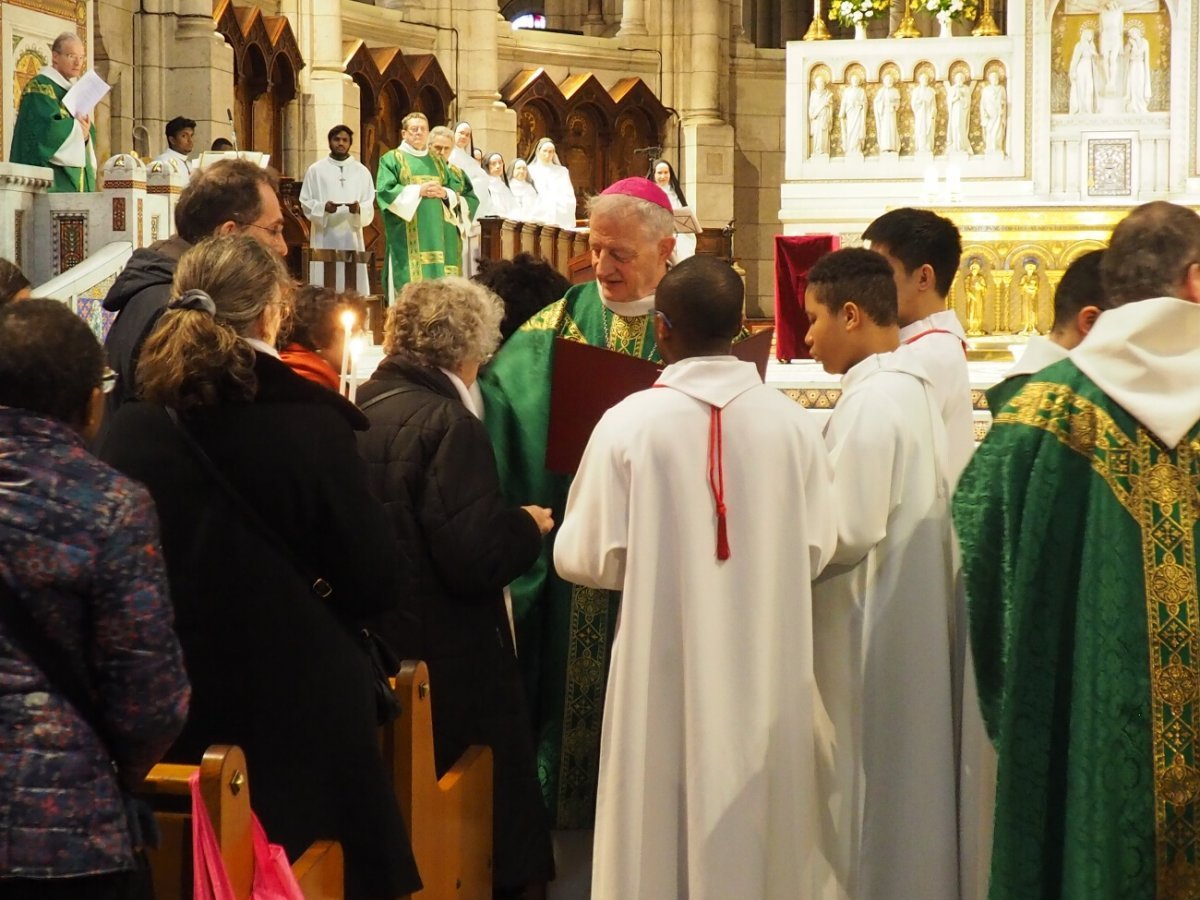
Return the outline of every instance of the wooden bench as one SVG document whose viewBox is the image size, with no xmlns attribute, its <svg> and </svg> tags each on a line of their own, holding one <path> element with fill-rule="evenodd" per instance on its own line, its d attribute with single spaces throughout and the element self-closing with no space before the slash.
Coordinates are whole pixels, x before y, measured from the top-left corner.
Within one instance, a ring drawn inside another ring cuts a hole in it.
<svg viewBox="0 0 1200 900">
<path fill-rule="evenodd" d="M 155 814 L 161 834 L 160 846 L 149 853 L 156 900 L 190 900 L 192 893 L 192 861 L 189 777 L 198 770 L 200 774 L 200 790 L 217 838 L 235 896 L 239 898 L 249 898 L 253 880 L 253 857 L 249 779 L 245 756 L 239 747 L 218 745 L 209 748 L 199 766 L 161 764 L 154 767 L 146 778 L 141 792 L 156 806 Z M 330 841 L 321 841 L 313 844 L 291 867 L 307 900 L 340 900 L 343 896 L 343 861 L 340 844 Z"/>
<path fill-rule="evenodd" d="M 423 662 L 405 661 L 394 683 L 404 713 L 388 728 L 382 729 L 382 747 L 408 831 L 424 888 L 413 896 L 414 900 L 490 900 L 492 893 L 492 846 L 493 785 L 492 754 L 489 747 L 471 746 L 440 780 L 436 775 L 428 668 Z"/>
</svg>

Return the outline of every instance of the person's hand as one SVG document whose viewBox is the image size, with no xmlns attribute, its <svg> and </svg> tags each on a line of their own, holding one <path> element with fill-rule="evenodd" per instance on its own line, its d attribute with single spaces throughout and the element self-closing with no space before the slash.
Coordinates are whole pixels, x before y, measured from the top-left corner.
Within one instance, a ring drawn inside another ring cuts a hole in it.
<svg viewBox="0 0 1200 900">
<path fill-rule="evenodd" d="M 348 212 L 352 215 L 358 215 L 360 211 L 360 203 L 356 201 L 349 204 L 346 204 Z"/>
<path fill-rule="evenodd" d="M 85 114 L 76 117 L 82 128 L 86 137 L 89 133 L 90 129 L 90 116 Z"/>
<path fill-rule="evenodd" d="M 543 536 L 549 533 L 554 528 L 554 522 L 551 510 L 543 507 L 532 505 L 522 507 L 534 520 Z"/>
<path fill-rule="evenodd" d="M 339 206 L 340 205 L 332 201 L 327 201 L 324 209 L 327 214 L 332 214 L 336 212 Z"/>
<path fill-rule="evenodd" d="M 446 196 L 446 192 L 443 186 L 435 182 L 425 182 L 420 187 L 419 193 L 421 197 L 429 198 L 444 199 Z"/>
</svg>

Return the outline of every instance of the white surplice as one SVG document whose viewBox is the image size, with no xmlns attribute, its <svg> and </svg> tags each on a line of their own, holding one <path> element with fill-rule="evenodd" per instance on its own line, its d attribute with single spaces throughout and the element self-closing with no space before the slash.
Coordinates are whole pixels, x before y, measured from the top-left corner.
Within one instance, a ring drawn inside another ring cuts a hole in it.
<svg viewBox="0 0 1200 900">
<path fill-rule="evenodd" d="M 475 213 L 472 217 L 464 199 L 460 215 L 471 220 L 466 224 L 462 249 L 462 273 L 464 277 L 472 278 L 478 270 L 481 229 L 478 220 L 493 215 L 489 185 L 490 178 L 479 163 L 467 150 L 455 146 L 451 151 L 449 162 L 460 169 L 469 181 L 478 203 Z"/>
<path fill-rule="evenodd" d="M 609 411 L 594 430 L 571 489 L 554 554 L 558 574 L 575 583 L 623 590 L 604 708 L 591 899 L 789 900 L 816 897 L 815 878 L 825 868 L 817 857 L 810 581 L 825 566 L 836 540 L 829 465 L 811 414 L 762 383 L 754 366 L 728 357 L 704 357 L 673 364 L 660 375 L 659 387 L 634 394 Z M 713 406 L 721 408 L 722 455 L 730 557 L 718 561 L 715 505 L 707 474 Z"/>
<path fill-rule="evenodd" d="M 310 166 L 303 180 L 299 198 L 304 214 L 311 224 L 310 245 L 313 249 L 364 250 L 363 229 L 373 221 L 375 206 L 375 185 L 369 170 L 352 157 L 340 161 L 325 157 Z M 354 289 L 363 294 L 370 294 L 367 267 L 360 263 L 356 268 Z M 324 284 L 324 263 L 311 262 L 309 278 L 312 284 Z M 345 289 L 345 266 L 338 264 L 334 284 L 339 292 Z M 349 212 L 345 205 L 358 201 L 359 211 L 356 215 Z M 327 213 L 325 207 L 328 200 L 340 205 L 335 212 Z"/>
<path fill-rule="evenodd" d="M 831 563 L 813 586 L 813 607 L 816 681 L 827 722 L 819 731 L 823 812 L 822 847 L 833 863 L 842 898 L 850 900 L 956 900 L 959 896 L 955 710 L 955 598 L 945 430 L 930 377 L 908 347 L 870 357 L 853 366 L 843 377 L 841 396 L 826 427 L 825 438 L 831 457 L 838 514 L 838 548 Z"/>
<path fill-rule="evenodd" d="M 163 163 L 175 162 L 186 177 L 190 178 L 193 173 L 191 163 L 186 155 L 170 147 L 168 147 L 151 162 L 165 162 Z"/>
<path fill-rule="evenodd" d="M 694 233 L 676 232 L 675 236 L 676 244 L 672 256 L 672 261 L 675 265 L 696 254 L 697 237 Z M 668 184 L 665 190 L 673 210 L 683 208 L 685 204 L 680 199 L 674 188 Z"/>
<path fill-rule="evenodd" d="M 503 178 L 494 176 L 488 176 L 488 191 L 492 214 L 497 217 L 511 219 L 516 218 L 515 212 L 518 204 L 513 192 Z"/>
<path fill-rule="evenodd" d="M 974 450 L 974 423 L 969 376 L 965 352 L 965 333 L 954 310 L 942 310 L 900 329 L 900 341 L 915 352 L 930 377 L 946 429 L 949 479 L 953 487 Z"/>
</svg>

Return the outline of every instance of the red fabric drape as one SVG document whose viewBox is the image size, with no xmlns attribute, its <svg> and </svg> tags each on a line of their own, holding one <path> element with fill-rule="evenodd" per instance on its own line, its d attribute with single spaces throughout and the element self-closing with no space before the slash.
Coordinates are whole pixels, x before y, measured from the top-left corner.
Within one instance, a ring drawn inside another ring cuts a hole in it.
<svg viewBox="0 0 1200 900">
<path fill-rule="evenodd" d="M 823 234 L 819 235 L 787 236 L 777 235 L 775 239 L 775 316 L 776 358 L 781 361 L 812 358 L 803 342 L 809 325 L 803 307 L 804 294 L 807 284 L 807 273 L 820 257 L 839 248 L 839 239 L 837 235 Z"/>
</svg>

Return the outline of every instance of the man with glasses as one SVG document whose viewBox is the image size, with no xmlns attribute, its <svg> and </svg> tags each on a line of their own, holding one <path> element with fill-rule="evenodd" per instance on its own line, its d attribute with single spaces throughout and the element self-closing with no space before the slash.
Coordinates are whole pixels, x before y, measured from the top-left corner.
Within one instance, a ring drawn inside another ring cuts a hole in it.
<svg viewBox="0 0 1200 900">
<path fill-rule="evenodd" d="M 54 174 L 52 192 L 87 192 L 96 190 L 95 130 L 87 114 L 72 115 L 61 101 L 83 70 L 86 58 L 84 45 L 77 35 L 68 32 L 57 36 L 51 48 L 52 64 L 44 67 L 26 86 L 22 94 L 10 152 L 11 162 L 52 168 Z"/>
<path fill-rule="evenodd" d="M 109 414 L 136 396 L 136 365 L 142 344 L 170 299 L 171 284 L 179 257 L 195 243 L 209 236 L 243 233 L 283 257 L 288 249 L 283 237 L 283 213 L 277 196 L 278 180 L 274 172 L 243 160 L 223 160 L 198 172 L 183 191 L 175 210 L 176 235 L 135 252 L 105 297 L 104 308 L 118 314 L 104 343 L 110 365 L 117 374 L 117 385 L 109 395 Z"/>
<path fill-rule="evenodd" d="M 989 898 L 996 900 L 1041 897 L 1082 898 L 1195 897 L 1200 879 L 1200 840 L 1195 826 L 1200 789 L 1196 763 L 1200 673 L 1200 601 L 1196 564 L 1200 525 L 1200 216 L 1188 208 L 1160 201 L 1138 207 L 1116 226 L 1100 264 L 1102 287 L 1110 305 L 1067 358 L 1038 371 L 995 415 L 995 422 L 960 479 L 952 508 L 962 556 L 979 701 L 999 764 Z"/>
</svg>

